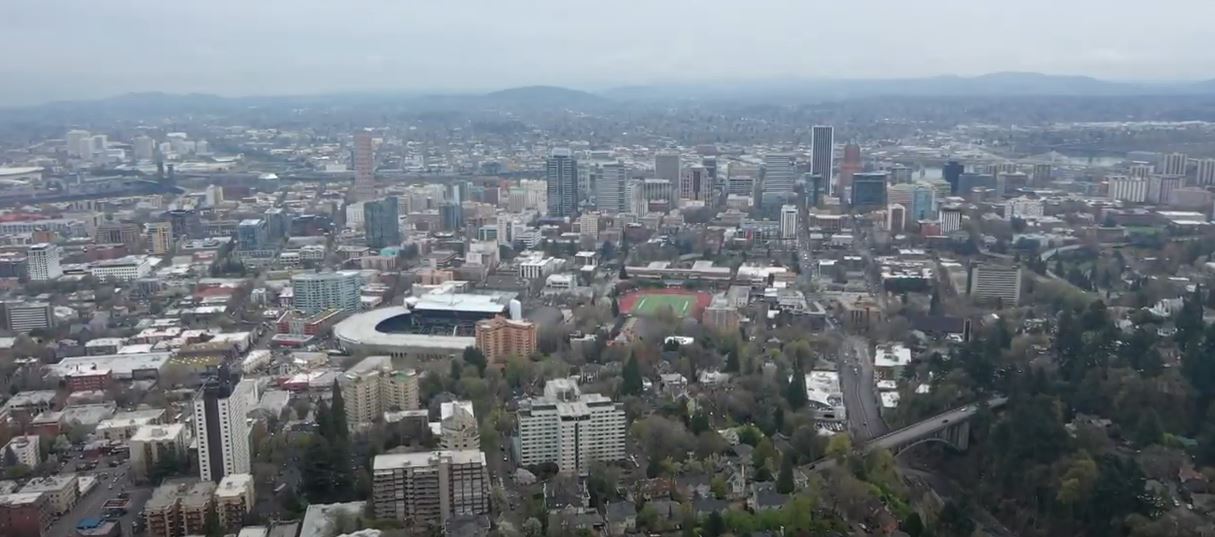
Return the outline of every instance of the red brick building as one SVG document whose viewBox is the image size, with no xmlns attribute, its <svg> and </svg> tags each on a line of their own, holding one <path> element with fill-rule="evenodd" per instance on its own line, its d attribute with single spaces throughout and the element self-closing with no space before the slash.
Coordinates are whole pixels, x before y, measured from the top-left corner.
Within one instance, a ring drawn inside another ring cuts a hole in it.
<svg viewBox="0 0 1215 537">
<path fill-rule="evenodd" d="M 50 525 L 51 519 L 48 506 L 49 499 L 47 493 L 17 493 L 0 495 L 0 535 L 7 537 L 42 537 Z"/>
<path fill-rule="evenodd" d="M 91 369 L 74 371 L 65 375 L 64 379 L 69 392 L 100 390 L 104 390 L 111 383 L 113 379 L 111 370 L 106 369 Z"/>
</svg>

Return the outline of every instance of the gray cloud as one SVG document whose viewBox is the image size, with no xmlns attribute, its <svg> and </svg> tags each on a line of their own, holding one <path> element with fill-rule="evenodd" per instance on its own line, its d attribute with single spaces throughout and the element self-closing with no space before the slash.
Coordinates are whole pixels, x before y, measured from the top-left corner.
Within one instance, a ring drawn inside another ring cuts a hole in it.
<svg viewBox="0 0 1215 537">
<path fill-rule="evenodd" d="M 789 77 L 822 78 L 880 78 L 1020 70 L 1119 79 L 1197 79 L 1215 76 L 1215 47 L 1209 46 L 1209 25 L 1215 18 L 1215 2 L 1200 0 L 1159 0 L 1146 4 L 1137 0 L 881 0 L 619 1 L 535 0 L 512 1 L 344 0 L 212 0 L 188 2 L 61 0 L 12 0 L 0 18 L 0 76 L 0 105 L 60 98 L 96 97 L 132 91 L 206 92 L 231 95 L 393 90 L 482 90 L 534 83 L 593 88 L 638 84 Z"/>
</svg>

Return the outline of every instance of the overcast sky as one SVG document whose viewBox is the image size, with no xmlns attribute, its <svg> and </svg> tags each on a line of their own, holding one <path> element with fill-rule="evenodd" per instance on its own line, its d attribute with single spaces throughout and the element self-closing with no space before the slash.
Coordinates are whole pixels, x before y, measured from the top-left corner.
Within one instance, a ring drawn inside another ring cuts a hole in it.
<svg viewBox="0 0 1215 537">
<path fill-rule="evenodd" d="M 1018 71 L 1089 75 L 1102 78 L 1169 80 L 1215 78 L 1214 0 L 613 0 L 593 2 L 573 0 L 4 0 L 0 15 L 0 104 L 21 104 L 55 99 L 100 97 L 134 91 L 203 92 L 230 95 L 315 93 L 356 90 L 484 90 L 540 83 L 595 90 L 620 85 L 776 78 L 881 78 Z"/>
</svg>

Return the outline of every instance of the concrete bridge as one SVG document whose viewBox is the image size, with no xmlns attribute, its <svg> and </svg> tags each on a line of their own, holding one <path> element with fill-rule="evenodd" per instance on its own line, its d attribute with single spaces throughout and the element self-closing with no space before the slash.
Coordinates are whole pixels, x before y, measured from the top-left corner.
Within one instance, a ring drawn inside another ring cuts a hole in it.
<svg viewBox="0 0 1215 537">
<path fill-rule="evenodd" d="M 870 440 L 861 447 L 861 451 L 866 452 L 881 448 L 889 450 L 895 455 L 919 445 L 934 442 L 943 443 L 957 450 L 965 450 L 969 447 L 970 421 L 979 410 L 979 404 L 970 404 L 929 418 Z M 1007 397 L 996 397 L 988 401 L 988 407 L 994 409 L 1001 407 L 1007 402 Z"/>
<path fill-rule="evenodd" d="M 978 412 L 980 404 L 969 404 L 934 416 L 913 424 L 874 438 L 855 448 L 856 452 L 864 454 L 877 449 L 886 449 L 896 456 L 917 446 L 930 443 L 941 443 L 958 450 L 965 450 L 969 448 L 970 421 Z M 835 466 L 835 459 L 824 458 L 809 464 L 806 468 L 813 470 L 821 470 Z M 1007 397 L 996 397 L 988 400 L 987 406 L 992 409 L 1003 407 L 1007 402 Z"/>
</svg>

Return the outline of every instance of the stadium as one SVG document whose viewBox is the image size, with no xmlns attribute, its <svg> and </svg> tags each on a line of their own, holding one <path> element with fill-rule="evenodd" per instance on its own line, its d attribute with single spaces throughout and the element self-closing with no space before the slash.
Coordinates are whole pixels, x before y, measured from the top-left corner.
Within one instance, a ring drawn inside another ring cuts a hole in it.
<svg viewBox="0 0 1215 537">
<path fill-rule="evenodd" d="M 460 355 L 466 347 L 475 345 L 475 337 L 432 335 L 401 332 L 404 328 L 411 325 L 411 312 L 407 307 L 395 306 L 355 314 L 338 323 L 333 329 L 335 338 L 343 350 L 350 353 L 384 354 L 396 357 L 409 357 L 421 359 L 440 359 Z"/>
<path fill-rule="evenodd" d="M 677 317 L 691 316 L 699 320 L 704 310 L 710 303 L 712 298 L 709 293 L 679 289 L 636 290 L 623 296 L 618 299 L 618 305 L 622 313 L 639 316 L 654 316 L 668 309 Z"/>
<path fill-rule="evenodd" d="M 404 305 L 377 309 L 352 315 L 334 326 L 334 336 L 343 350 L 353 353 L 358 352 L 424 359 L 440 359 L 461 354 L 466 347 L 475 346 L 474 327 L 477 321 L 501 316 L 522 319 L 522 306 L 513 293 L 473 294 L 459 293 L 429 293 L 421 296 L 407 298 Z"/>
</svg>

